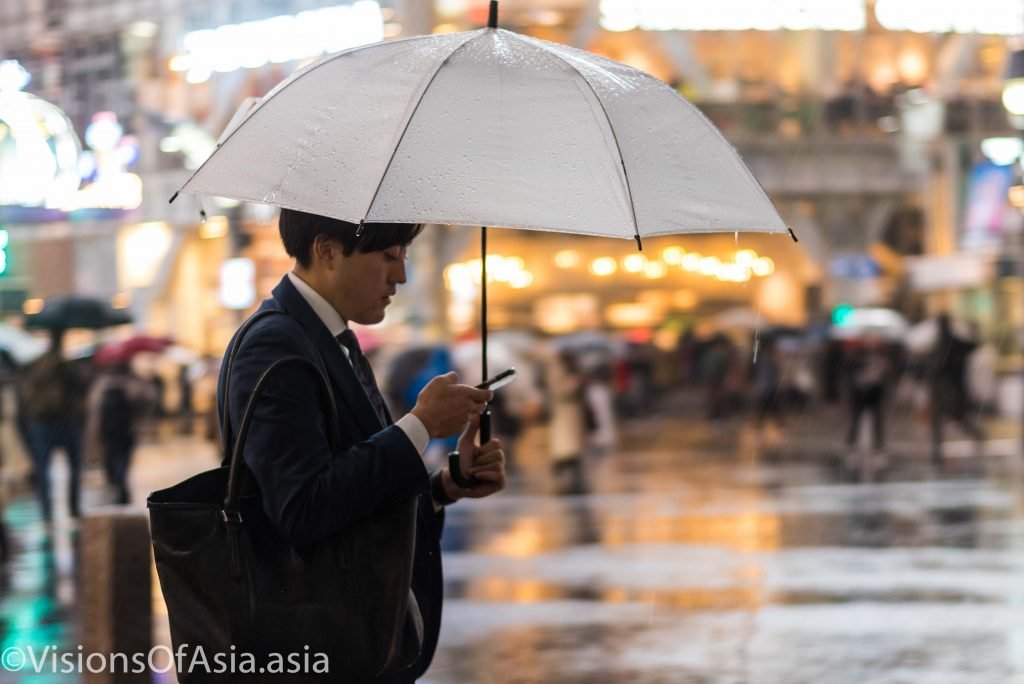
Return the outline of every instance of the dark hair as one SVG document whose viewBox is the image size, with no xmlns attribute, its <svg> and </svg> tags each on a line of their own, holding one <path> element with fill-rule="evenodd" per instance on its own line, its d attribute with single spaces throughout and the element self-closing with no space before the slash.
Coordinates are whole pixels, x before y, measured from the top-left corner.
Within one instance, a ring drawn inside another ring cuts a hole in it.
<svg viewBox="0 0 1024 684">
<path fill-rule="evenodd" d="M 406 246 L 423 230 L 423 224 L 393 223 L 378 223 L 366 224 L 361 234 L 357 236 L 358 225 L 350 222 L 282 207 L 279 220 L 279 231 L 283 245 L 288 255 L 295 258 L 304 269 L 311 265 L 311 252 L 316 236 L 322 234 L 341 243 L 344 255 L 348 256 L 357 250 L 364 253 L 386 250 L 397 245 Z"/>
</svg>

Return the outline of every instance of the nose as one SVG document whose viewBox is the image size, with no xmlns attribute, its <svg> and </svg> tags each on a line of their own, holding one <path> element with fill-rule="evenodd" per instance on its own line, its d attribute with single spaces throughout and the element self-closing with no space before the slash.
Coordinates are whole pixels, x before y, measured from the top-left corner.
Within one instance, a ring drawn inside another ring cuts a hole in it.
<svg viewBox="0 0 1024 684">
<path fill-rule="evenodd" d="M 403 284 L 407 282 L 406 264 L 404 258 L 399 260 L 396 264 L 392 274 L 392 282 L 396 284 Z"/>
</svg>

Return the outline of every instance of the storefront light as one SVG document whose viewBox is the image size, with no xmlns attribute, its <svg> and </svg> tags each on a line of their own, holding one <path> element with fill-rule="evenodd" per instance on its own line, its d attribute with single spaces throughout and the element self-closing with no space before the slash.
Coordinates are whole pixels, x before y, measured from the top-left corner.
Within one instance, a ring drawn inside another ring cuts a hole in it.
<svg viewBox="0 0 1024 684">
<path fill-rule="evenodd" d="M 738 250 L 735 256 L 735 262 L 740 265 L 747 266 L 751 265 L 758 257 L 758 253 L 751 249 Z"/>
<path fill-rule="evenodd" d="M 671 246 L 664 249 L 661 254 L 662 260 L 667 264 L 676 266 L 680 265 L 685 254 L 685 250 L 677 246 Z"/>
<path fill-rule="evenodd" d="M 228 219 L 224 216 L 211 216 L 200 225 L 198 233 L 201 239 L 215 239 L 224 237 L 228 234 L 229 226 Z"/>
<path fill-rule="evenodd" d="M 31 299 L 26 299 L 23 303 L 22 308 L 24 315 L 34 315 L 40 313 L 44 306 L 45 301 L 42 299 L 35 298 Z"/>
<path fill-rule="evenodd" d="M 770 275 L 774 272 L 775 268 L 773 260 L 767 257 L 761 257 L 754 261 L 751 267 L 753 274 L 759 277 L 764 277 Z"/>
<path fill-rule="evenodd" d="M 1008 195 L 1008 199 L 1013 206 L 1019 209 L 1024 209 L 1024 185 L 1016 185 L 1009 188 Z"/>
<path fill-rule="evenodd" d="M 117 292 L 111 299 L 111 306 L 116 309 L 127 309 L 131 303 L 131 295 L 127 292 Z"/>
<path fill-rule="evenodd" d="M 1022 152 L 1024 152 L 1024 143 L 1020 138 L 1014 137 L 993 137 L 982 140 L 980 147 L 983 154 L 991 161 L 998 166 L 1009 166 L 1021 158 Z"/>
<path fill-rule="evenodd" d="M 987 0 L 983 2 L 935 2 L 931 0 L 877 0 L 875 7 L 875 16 L 881 26 L 889 31 L 910 31 L 920 33 L 951 33 L 1001 35 L 1017 35 L 1024 20 L 1024 5 L 1018 0 Z"/>
<path fill-rule="evenodd" d="M 534 277 L 532 273 L 528 271 L 520 271 L 512 276 L 512 278 L 508 281 L 510 286 L 516 289 L 523 289 L 529 287 L 534 281 Z"/>
<path fill-rule="evenodd" d="M 701 274 L 711 276 L 717 273 L 721 264 L 720 258 L 713 257 L 706 257 L 700 260 L 699 270 Z"/>
<path fill-rule="evenodd" d="M 661 0 L 600 0 L 600 25 L 607 31 L 628 31 L 636 29 L 668 31 L 673 30 L 696 31 L 738 30 L 824 30 L 859 31 L 866 27 L 866 18 L 863 0 L 747 0 L 722 0 L 712 3 L 686 3 Z"/>
<path fill-rule="evenodd" d="M 559 268 L 565 269 L 572 268 L 578 265 L 580 261 L 580 256 L 578 252 L 574 250 L 561 250 L 555 254 L 554 261 Z"/>
<path fill-rule="evenodd" d="M 380 41 L 384 38 L 384 21 L 379 3 L 372 0 L 360 0 L 352 4 L 268 18 L 264 20 L 222 26 L 216 29 L 204 29 L 186 34 L 183 41 L 188 59 L 188 83 L 200 83 L 208 79 L 213 71 L 225 73 L 244 68 L 257 68 L 270 63 L 284 63 Z"/>
<path fill-rule="evenodd" d="M 1023 128 L 1016 119 L 1024 116 L 1024 50 L 1016 50 L 1010 53 L 1006 70 L 1002 94 L 1002 101 L 1005 108 L 1010 114 L 1016 128 Z"/>
<path fill-rule="evenodd" d="M 615 273 L 618 267 L 615 259 L 611 257 L 601 257 L 592 261 L 590 267 L 591 274 L 601 277 L 606 277 Z"/>
<path fill-rule="evenodd" d="M 623 260 L 623 268 L 626 272 L 633 273 L 640 273 L 644 271 L 647 264 L 647 258 L 641 254 L 633 254 L 626 256 Z"/>
<path fill-rule="evenodd" d="M 681 265 L 683 269 L 689 272 L 695 272 L 699 270 L 702 258 L 701 254 L 697 252 L 689 252 L 682 258 Z"/>
<path fill-rule="evenodd" d="M 667 267 L 663 262 L 657 261 L 649 261 L 644 268 L 644 276 L 650 279 L 659 279 L 664 278 L 667 274 Z"/>
</svg>

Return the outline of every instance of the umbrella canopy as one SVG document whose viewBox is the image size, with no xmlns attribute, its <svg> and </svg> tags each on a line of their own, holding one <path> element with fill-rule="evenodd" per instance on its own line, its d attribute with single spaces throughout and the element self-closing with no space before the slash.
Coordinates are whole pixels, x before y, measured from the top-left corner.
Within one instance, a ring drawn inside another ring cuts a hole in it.
<svg viewBox="0 0 1024 684">
<path fill-rule="evenodd" d="M 393 222 L 502 226 L 627 238 L 691 232 L 744 231 L 787 232 L 786 225 L 733 148 L 702 114 L 667 85 L 644 72 L 591 53 L 489 27 L 471 32 L 426 36 L 369 45 L 328 56 L 289 77 L 243 115 L 218 148 L 180 190 L 275 205 L 360 223 Z"/>
<path fill-rule="evenodd" d="M 22 365 L 30 363 L 43 354 L 49 348 L 49 343 L 45 340 L 34 336 L 25 331 L 6 324 L 0 324 L 0 349 L 7 353 L 16 365 Z"/>
<path fill-rule="evenodd" d="M 97 329 L 132 323 L 132 318 L 126 311 L 115 309 L 103 300 L 78 296 L 67 296 L 48 299 L 40 312 L 26 317 L 26 327 L 41 329 L 67 329 L 74 328 Z"/>
<path fill-rule="evenodd" d="M 861 308 L 851 311 L 842 324 L 834 326 L 831 331 L 832 338 L 841 339 L 851 339 L 868 335 L 875 335 L 891 341 L 903 341 L 910 329 L 909 325 L 904 317 L 898 312 L 891 309 L 881 308 Z"/>
<path fill-rule="evenodd" d="M 98 350 L 94 357 L 94 362 L 100 365 L 122 363 L 129 361 L 138 353 L 147 352 L 163 352 L 174 342 L 169 338 L 163 338 L 139 335 L 125 340 L 105 345 Z"/>
</svg>

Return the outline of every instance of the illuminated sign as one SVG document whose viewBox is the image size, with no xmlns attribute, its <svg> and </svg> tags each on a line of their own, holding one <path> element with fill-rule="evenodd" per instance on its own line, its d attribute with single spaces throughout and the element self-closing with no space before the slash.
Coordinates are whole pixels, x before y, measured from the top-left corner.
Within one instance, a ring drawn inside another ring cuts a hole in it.
<svg viewBox="0 0 1024 684">
<path fill-rule="evenodd" d="M 231 309 L 246 309 L 254 304 L 256 298 L 254 262 L 250 259 L 242 258 L 227 259 L 221 264 L 219 296 L 220 302 L 224 307 Z"/>
<path fill-rule="evenodd" d="M 974 0 L 967 2 L 960 0 L 876 0 L 875 15 L 880 25 L 887 29 L 895 31 L 909 31 L 921 33 L 951 33 L 1005 35 L 1019 35 L 1024 21 L 1024 4 L 1018 0 Z"/>
<path fill-rule="evenodd" d="M 9 264 L 8 256 L 9 238 L 9 232 L 5 229 L 0 229 L 0 275 L 4 275 L 7 273 Z"/>
<path fill-rule="evenodd" d="M 21 91 L 30 81 L 29 73 L 15 60 L 0 61 L 0 205 L 10 205 L 59 208 L 63 201 L 78 188 L 80 181 L 77 168 L 80 144 L 68 118 L 59 108 L 44 100 Z"/>
<path fill-rule="evenodd" d="M 270 63 L 282 63 L 309 58 L 383 40 L 384 36 L 383 20 L 380 5 L 373 0 L 360 0 L 349 6 L 331 7 L 261 20 L 190 32 L 184 36 L 185 53 L 171 59 L 170 68 L 174 71 L 186 71 L 189 83 L 200 83 L 209 79 L 213 72 L 225 73 L 245 68 L 257 68 Z"/>
<path fill-rule="evenodd" d="M 639 28 L 646 30 L 665 30 L 707 31 L 724 30 L 823 30 L 856 31 L 863 30 L 866 24 L 865 9 L 863 0 L 748 0 L 719 0 L 702 3 L 675 3 L 662 0 L 600 0 L 601 27 L 613 31 L 627 31 Z"/>
<path fill-rule="evenodd" d="M 866 27 L 865 0 L 718 0 L 708 3 L 686 3 L 661 0 L 600 0 L 601 26 L 609 31 L 652 30 L 713 31 L 758 30 L 765 31 L 788 30 L 863 31 Z M 887 30 L 926 33 L 952 33 L 1004 35 L 1018 35 L 1024 22 L 1024 4 L 1018 0 L 976 0 L 970 3 L 959 0 L 877 0 L 874 8 L 875 18 Z"/>
<path fill-rule="evenodd" d="M 42 216 L 85 209 L 134 209 L 142 202 L 142 183 L 137 175 L 125 171 L 138 160 L 139 150 L 134 138 L 125 135 L 113 112 L 98 112 L 86 132 L 86 140 L 92 149 L 83 151 L 69 118 L 53 104 L 21 91 L 30 81 L 30 75 L 15 61 L 0 62 L 0 206 L 25 208 Z"/>
</svg>

